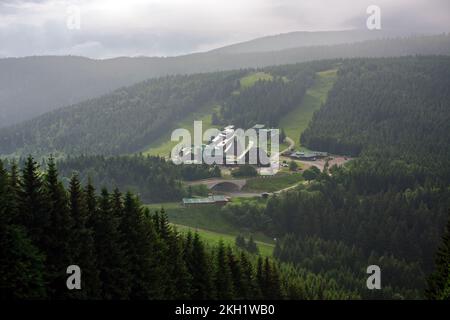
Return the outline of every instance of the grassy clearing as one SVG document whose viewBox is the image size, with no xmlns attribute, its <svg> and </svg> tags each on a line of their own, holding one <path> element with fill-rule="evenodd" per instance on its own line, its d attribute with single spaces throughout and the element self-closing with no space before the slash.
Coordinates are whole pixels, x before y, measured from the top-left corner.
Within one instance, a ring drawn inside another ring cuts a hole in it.
<svg viewBox="0 0 450 320">
<path fill-rule="evenodd" d="M 185 207 L 180 203 L 176 204 L 170 203 L 168 204 L 149 205 L 150 208 L 157 209 L 164 208 L 167 214 L 169 219 L 172 223 L 203 229 L 231 234 L 238 233 L 235 227 L 228 222 L 220 213 L 220 207 L 215 205 L 209 205 L 189 206 Z"/>
<path fill-rule="evenodd" d="M 167 214 L 170 222 L 176 225 L 180 231 L 189 229 L 198 231 L 207 242 L 217 243 L 221 238 L 225 242 L 234 245 L 235 237 L 239 234 L 243 234 L 246 238 L 250 235 L 248 231 L 234 226 L 223 217 L 220 212 L 221 208 L 215 205 L 206 205 L 186 207 L 177 202 L 165 203 L 146 205 L 152 211 L 163 208 Z M 270 256 L 273 250 L 274 244 L 272 239 L 260 233 L 252 234 L 254 239 L 260 249 L 260 252 Z M 233 198 L 233 203 L 256 202 L 262 205 L 265 203 L 266 199 Z"/>
<path fill-rule="evenodd" d="M 212 245 L 216 245 L 222 240 L 225 245 L 235 246 L 235 236 L 233 235 L 206 230 L 177 224 L 174 225 L 179 232 L 186 233 L 190 231 L 194 232 L 197 231 L 202 239 L 207 243 Z M 255 241 L 261 255 L 271 257 L 273 253 L 274 244 L 267 243 L 259 241 Z"/>
<path fill-rule="evenodd" d="M 284 116 L 280 121 L 280 127 L 283 128 L 287 136 L 294 140 L 297 148 L 295 149 L 308 150 L 302 146 L 298 147 L 301 133 L 306 129 L 313 116 L 314 112 L 318 110 L 326 101 L 328 93 L 333 86 L 337 78 L 337 69 L 333 69 L 317 73 L 315 83 L 311 88 L 307 90 L 306 94 L 300 105 L 295 109 Z M 281 148 L 282 150 L 288 146 L 283 144 Z"/>
<path fill-rule="evenodd" d="M 271 74 L 263 72 L 257 72 L 248 75 L 242 78 L 241 77 L 240 83 L 241 89 L 246 89 L 253 86 L 256 82 L 261 81 L 271 81 L 273 80 L 273 76 Z"/>
<path fill-rule="evenodd" d="M 173 128 L 183 128 L 189 130 L 193 139 L 193 129 L 194 121 L 202 121 L 203 125 L 203 132 L 210 128 L 219 128 L 211 124 L 212 112 L 219 110 L 219 106 L 207 106 L 196 112 L 191 114 L 181 121 L 176 124 Z M 179 141 L 171 141 L 171 132 L 167 132 L 169 133 L 165 134 L 145 148 L 143 152 L 144 155 L 159 155 L 165 157 L 169 157 L 172 149 Z"/>
<path fill-rule="evenodd" d="M 252 178 L 247 180 L 247 183 L 243 190 L 250 191 L 261 191 L 272 192 L 284 189 L 294 185 L 298 183 L 304 179 L 301 173 L 295 172 L 297 173 L 283 173 L 272 176 Z"/>
</svg>

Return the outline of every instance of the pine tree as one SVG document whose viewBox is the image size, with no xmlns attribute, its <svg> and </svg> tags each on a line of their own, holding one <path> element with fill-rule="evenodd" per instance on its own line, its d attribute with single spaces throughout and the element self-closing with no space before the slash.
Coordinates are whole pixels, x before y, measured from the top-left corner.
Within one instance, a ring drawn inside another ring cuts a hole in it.
<svg viewBox="0 0 450 320">
<path fill-rule="evenodd" d="M 158 227 L 159 233 L 164 240 L 170 239 L 169 238 L 172 232 L 172 228 L 171 228 L 166 212 L 165 214 L 165 210 L 162 208 L 160 212 L 158 220 L 159 220 L 159 225 Z"/>
<path fill-rule="evenodd" d="M 96 263 L 96 254 L 94 244 L 92 229 L 87 227 L 87 223 L 90 219 L 84 195 L 77 175 L 74 173 L 71 179 L 69 188 L 70 196 L 69 202 L 70 206 L 70 214 L 73 221 L 71 245 L 71 264 L 80 266 L 82 274 L 82 290 L 76 290 L 71 292 L 72 297 L 80 299 L 95 299 L 101 297 L 101 286 L 99 278 L 98 269 Z"/>
<path fill-rule="evenodd" d="M 242 289 L 242 271 L 240 262 L 234 254 L 230 246 L 226 247 L 227 258 L 232 277 L 234 292 L 234 297 L 232 298 L 241 299 L 245 298 L 245 294 Z"/>
<path fill-rule="evenodd" d="M 263 265 L 263 260 L 261 256 L 258 256 L 257 265 L 256 279 L 257 289 L 260 295 L 259 297 L 262 298 L 265 296 L 266 291 L 264 274 Z"/>
<path fill-rule="evenodd" d="M 229 267 L 228 258 L 223 241 L 220 241 L 218 245 L 216 256 L 216 267 L 215 282 L 217 298 L 220 300 L 224 300 L 231 299 L 234 297 L 233 287 L 233 283 L 231 271 Z"/>
<path fill-rule="evenodd" d="M 268 277 L 269 281 L 268 288 L 269 288 L 268 293 L 268 298 L 273 300 L 274 299 L 276 300 L 283 299 L 283 295 L 281 286 L 280 275 L 277 267 L 275 263 L 276 262 L 273 262 L 271 267 L 271 271 Z M 268 257 L 266 261 L 269 261 Z"/>
<path fill-rule="evenodd" d="M 114 215 L 110 195 L 106 189 L 102 189 L 98 204 L 97 210 L 95 210 L 91 219 L 93 227 L 95 248 L 99 278 L 102 284 L 102 293 L 104 299 L 128 299 L 130 290 L 128 283 L 128 275 L 125 264 L 125 255 L 122 249 L 121 235 L 119 232 L 119 218 Z"/>
<path fill-rule="evenodd" d="M 89 176 L 88 181 L 88 182 L 84 189 L 85 194 L 86 204 L 88 212 L 88 217 L 91 218 L 94 216 L 97 209 L 97 204 L 96 191 L 94 186 L 93 185 L 91 178 Z M 91 223 L 90 218 L 87 222 L 88 226 L 91 227 Z"/>
<path fill-rule="evenodd" d="M 47 286 L 45 281 L 46 271 L 45 273 L 44 257 L 28 238 L 24 228 L 14 225 L 0 225 L 0 300 L 11 299 L 45 299 L 47 296 Z"/>
<path fill-rule="evenodd" d="M 247 246 L 246 243 L 245 239 L 240 233 L 237 237 L 236 235 L 235 243 L 237 247 L 241 248 L 246 249 Z"/>
<path fill-rule="evenodd" d="M 37 164 L 31 156 L 29 156 L 26 161 L 22 172 L 22 176 L 20 180 L 19 201 L 19 209 L 20 213 L 18 219 L 19 223 L 25 227 L 33 242 L 40 250 L 44 250 L 50 241 L 48 238 L 49 234 L 49 223 L 50 225 L 49 211 L 46 205 L 46 201 L 43 188 L 43 183 L 39 172 L 39 168 Z"/>
<path fill-rule="evenodd" d="M 10 171 L 6 187 L 6 191 L 5 200 L 4 204 L 8 203 L 8 210 L 7 208 L 8 213 L 9 221 L 14 224 L 20 224 L 19 217 L 19 200 L 20 188 L 19 181 L 20 179 L 17 164 L 14 160 L 10 167 Z"/>
<path fill-rule="evenodd" d="M 428 299 L 433 300 L 450 300 L 450 210 L 449 213 L 449 220 L 448 220 L 445 232 L 442 238 L 442 242 L 436 253 L 436 267 L 434 272 L 429 276 L 428 281 L 428 287 L 425 294 Z"/>
<path fill-rule="evenodd" d="M 211 266 L 208 253 L 207 253 L 201 240 L 198 233 L 196 232 L 193 238 L 192 243 L 192 250 L 187 260 L 187 264 L 189 271 L 192 276 L 192 299 L 196 300 L 213 299 L 214 297 L 214 287 L 212 277 L 212 273 Z"/>
<path fill-rule="evenodd" d="M 258 252 L 259 251 L 257 246 L 253 239 L 253 237 L 251 234 L 249 240 L 247 244 L 247 249 L 250 253 L 257 254 Z"/>
<path fill-rule="evenodd" d="M 12 213 L 17 207 L 17 198 L 11 192 L 11 182 L 1 160 L 0 161 L 0 300 L 11 299 L 42 299 L 47 297 L 45 282 L 45 276 L 44 257 L 32 243 L 28 237 L 25 229 L 21 226 L 14 224 L 14 213 Z"/>
<path fill-rule="evenodd" d="M 170 236 L 168 240 L 168 258 L 169 264 L 167 268 L 168 273 L 171 280 L 170 282 L 174 285 L 175 290 L 171 296 L 175 299 L 189 299 L 191 296 L 192 281 L 192 277 L 189 272 L 184 259 L 183 258 L 183 248 L 181 239 L 179 237 L 181 236 L 175 231 L 173 231 Z"/>
<path fill-rule="evenodd" d="M 51 294 L 53 298 L 60 299 L 66 297 L 68 292 L 65 281 L 67 277 L 66 270 L 70 263 L 71 248 L 70 247 L 70 240 L 73 221 L 72 221 L 67 204 L 67 197 L 65 189 L 58 179 L 58 174 L 53 157 L 50 157 L 47 166 L 47 171 L 44 177 L 44 187 L 49 217 L 49 228 L 48 241 L 45 248 L 47 259 L 46 263 L 49 274 L 49 287 L 52 291 Z"/>
<path fill-rule="evenodd" d="M 159 238 L 151 219 L 144 220 L 141 206 L 131 193 L 127 192 L 124 202 L 124 214 L 121 222 L 120 229 L 123 234 L 125 253 L 128 265 L 127 270 L 132 277 L 130 283 L 131 290 L 130 299 L 162 299 L 164 290 L 162 283 L 168 279 L 164 277 L 162 269 L 166 266 L 163 253 L 163 245 Z"/>
<path fill-rule="evenodd" d="M 258 299 L 259 295 L 258 291 L 255 285 L 254 273 L 252 264 L 249 259 L 247 255 L 244 251 L 241 251 L 240 258 L 240 264 L 242 272 L 241 285 L 240 289 L 241 293 L 243 299 Z"/>
</svg>

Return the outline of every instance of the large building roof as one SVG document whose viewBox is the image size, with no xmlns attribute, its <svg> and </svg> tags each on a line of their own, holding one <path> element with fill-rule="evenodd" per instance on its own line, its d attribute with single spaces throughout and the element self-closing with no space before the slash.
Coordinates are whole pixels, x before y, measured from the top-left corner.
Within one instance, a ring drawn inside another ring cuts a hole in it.
<svg viewBox="0 0 450 320">
<path fill-rule="evenodd" d="M 215 195 L 204 198 L 182 198 L 183 204 L 213 204 L 219 202 L 228 202 L 228 198 L 222 195 Z"/>
</svg>

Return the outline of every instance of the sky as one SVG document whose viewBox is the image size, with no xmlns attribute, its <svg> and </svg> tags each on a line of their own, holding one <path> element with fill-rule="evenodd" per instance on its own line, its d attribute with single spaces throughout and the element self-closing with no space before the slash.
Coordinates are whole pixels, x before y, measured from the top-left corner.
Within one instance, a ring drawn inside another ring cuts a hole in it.
<svg viewBox="0 0 450 320">
<path fill-rule="evenodd" d="M 33 0 L 0 0 L 0 57 L 15 57 L 35 55 L 77 55 L 100 59 L 122 56 L 172 56 L 203 51 L 264 36 L 296 31 L 340 30 L 365 28 L 368 16 L 366 12 L 368 5 L 377 5 L 381 10 L 382 29 L 402 30 L 417 34 L 450 32 L 450 0 L 231 0 Z"/>
</svg>

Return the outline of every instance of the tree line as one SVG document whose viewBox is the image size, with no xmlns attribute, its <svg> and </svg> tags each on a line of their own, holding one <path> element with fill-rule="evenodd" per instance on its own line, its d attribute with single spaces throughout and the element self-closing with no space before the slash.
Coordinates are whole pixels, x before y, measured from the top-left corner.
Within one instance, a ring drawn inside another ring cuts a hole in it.
<svg viewBox="0 0 450 320">
<path fill-rule="evenodd" d="M 283 291 L 279 272 L 275 263 L 268 259 L 256 258 L 221 243 L 213 247 L 205 246 L 197 233 L 179 234 L 169 223 L 164 211 L 152 213 L 142 207 L 137 197 L 129 192 L 123 194 L 117 189 L 111 192 L 104 188 L 98 194 L 91 183 L 82 186 L 77 175 L 71 177 L 68 189 L 60 182 L 54 159 L 49 159 L 46 171 L 41 171 L 37 163 L 29 156 L 20 170 L 15 164 L 7 171 L 0 161 L 0 260 L 0 289 L 2 299 L 247 299 L 263 298 L 278 299 L 283 298 Z M 82 271 L 82 290 L 68 290 L 66 286 L 66 268 L 70 265 L 79 265 Z"/>
</svg>

